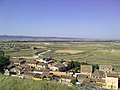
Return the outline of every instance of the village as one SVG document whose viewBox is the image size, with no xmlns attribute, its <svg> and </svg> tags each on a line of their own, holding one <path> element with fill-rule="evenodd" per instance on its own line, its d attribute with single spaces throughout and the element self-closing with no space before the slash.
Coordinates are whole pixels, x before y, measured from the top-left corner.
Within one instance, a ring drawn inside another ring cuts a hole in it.
<svg viewBox="0 0 120 90">
<path fill-rule="evenodd" d="M 41 56 L 36 56 L 32 58 L 22 58 L 12 57 L 10 60 L 10 65 L 5 68 L 4 71 L 4 75 L 8 75 L 10 76 L 23 78 L 37 80 L 55 81 L 56 82 L 68 85 L 68 86 L 72 86 L 80 88 L 87 86 L 93 86 L 102 90 L 103 89 L 111 89 L 118 90 L 119 86 L 119 82 L 120 70 L 119 68 L 113 68 L 112 65 L 97 65 L 99 66 L 98 69 L 93 67 L 93 65 L 86 63 L 80 63 L 80 66 L 76 71 L 71 68 L 69 68 L 70 66 L 70 62 L 62 60 L 60 61 L 62 62 L 57 62 L 57 61 L 53 59 L 54 58 L 49 56 L 45 56 L 39 55 Z M 71 66 L 73 65 L 74 61 L 71 61 Z"/>
</svg>

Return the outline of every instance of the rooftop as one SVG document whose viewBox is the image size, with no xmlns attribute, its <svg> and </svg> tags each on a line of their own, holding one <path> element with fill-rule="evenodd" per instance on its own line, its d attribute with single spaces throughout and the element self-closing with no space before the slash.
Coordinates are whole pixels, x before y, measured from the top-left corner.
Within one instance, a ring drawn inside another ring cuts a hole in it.
<svg viewBox="0 0 120 90">
<path fill-rule="evenodd" d="M 86 72 L 91 73 L 92 71 L 92 65 L 81 65 L 81 72 Z"/>
<path fill-rule="evenodd" d="M 100 68 L 112 68 L 112 65 L 100 65 Z"/>
<path fill-rule="evenodd" d="M 65 65 L 60 63 L 53 65 L 55 67 L 62 68 L 60 67 L 65 67 Z"/>
<path fill-rule="evenodd" d="M 105 78 L 105 73 L 103 71 L 99 71 L 98 70 L 94 71 L 95 72 L 91 75 L 97 77 Z"/>
<path fill-rule="evenodd" d="M 116 73 L 106 73 L 107 75 L 107 77 L 118 77 L 118 74 Z"/>
<path fill-rule="evenodd" d="M 48 56 L 39 56 L 39 58 L 44 59 L 52 59 L 52 57 Z"/>
<path fill-rule="evenodd" d="M 35 64 L 37 64 L 37 61 L 33 60 L 26 60 L 26 63 Z"/>
</svg>

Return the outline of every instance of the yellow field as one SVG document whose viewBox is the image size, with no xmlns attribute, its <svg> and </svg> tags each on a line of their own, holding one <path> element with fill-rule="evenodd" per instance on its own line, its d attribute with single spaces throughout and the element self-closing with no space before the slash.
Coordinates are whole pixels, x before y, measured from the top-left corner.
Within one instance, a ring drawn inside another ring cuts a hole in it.
<svg viewBox="0 0 120 90">
<path fill-rule="evenodd" d="M 65 53 L 76 54 L 84 51 L 74 50 L 57 50 L 54 52 L 59 53 Z"/>
</svg>

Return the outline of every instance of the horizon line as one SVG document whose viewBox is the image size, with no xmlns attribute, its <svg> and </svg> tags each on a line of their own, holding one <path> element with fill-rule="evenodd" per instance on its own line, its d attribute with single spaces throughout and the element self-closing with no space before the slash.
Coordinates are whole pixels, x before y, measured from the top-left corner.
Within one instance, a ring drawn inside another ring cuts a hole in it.
<svg viewBox="0 0 120 90">
<path fill-rule="evenodd" d="M 47 38 L 66 38 L 79 39 L 91 39 L 104 40 L 120 40 L 118 37 L 118 39 L 110 38 L 89 38 L 85 37 L 87 38 L 83 37 L 77 37 L 63 36 L 41 36 L 35 35 L 37 36 L 33 35 L 12 35 L 4 34 L 0 34 L 0 36 L 11 36 L 16 37 L 14 36 L 21 37 L 25 37 L 38 38 L 42 37 Z"/>
</svg>

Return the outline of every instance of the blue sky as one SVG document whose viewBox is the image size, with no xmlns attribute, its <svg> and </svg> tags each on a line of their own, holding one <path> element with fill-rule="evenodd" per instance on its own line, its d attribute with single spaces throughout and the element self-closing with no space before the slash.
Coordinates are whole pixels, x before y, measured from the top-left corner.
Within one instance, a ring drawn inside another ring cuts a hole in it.
<svg viewBox="0 0 120 90">
<path fill-rule="evenodd" d="M 116 39 L 120 39 L 120 0 L 0 0 L 0 35 L 13 35 L 42 36 L 49 36 L 68 37 L 91 38 L 105 38 Z"/>
</svg>

